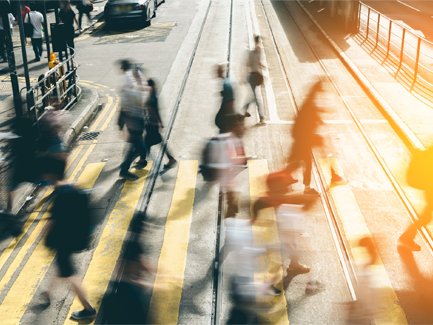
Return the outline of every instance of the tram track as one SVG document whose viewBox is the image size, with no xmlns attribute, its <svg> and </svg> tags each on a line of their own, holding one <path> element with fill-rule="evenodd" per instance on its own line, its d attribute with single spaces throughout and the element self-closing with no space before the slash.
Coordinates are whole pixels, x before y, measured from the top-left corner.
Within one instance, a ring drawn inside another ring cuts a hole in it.
<svg viewBox="0 0 433 325">
<path fill-rule="evenodd" d="M 341 87 L 330 72 L 305 33 L 299 22 L 303 18 L 298 15 L 294 15 L 288 7 L 285 1 L 282 1 L 288 14 L 310 50 L 316 59 L 325 75 L 343 103 L 352 120 L 368 145 L 375 159 L 390 182 L 396 195 L 403 206 L 406 213 L 411 221 L 415 222 L 418 218 L 415 208 L 412 204 L 376 146 L 365 128 L 349 103 L 341 91 Z M 321 198 L 322 203 L 338 252 L 340 260 L 346 279 L 347 284 L 353 300 L 356 300 L 356 294 L 354 288 L 357 282 L 355 270 L 356 266 L 352 255 L 349 248 L 349 243 L 345 236 L 337 213 L 335 204 L 330 194 L 326 179 L 320 169 L 317 155 L 312 151 L 313 159 L 313 174 L 317 185 L 322 193 Z M 281 69 L 285 78 L 286 86 L 293 106 L 297 112 L 299 105 L 289 79 L 289 75 L 281 58 L 282 54 L 276 37 L 269 21 L 268 15 L 263 0 L 260 0 L 261 5 L 272 39 Z M 418 232 L 431 253 L 433 253 L 433 237 L 429 231 L 424 227 Z M 411 152 L 412 148 L 407 144 L 411 143 L 410 139 L 401 139 L 401 134 L 400 130 L 396 130 L 396 124 L 389 120 L 389 123 L 407 149 Z M 370 97 L 366 96 L 380 112 L 381 111 Z M 301 9 L 305 11 L 305 9 L 297 0 L 296 3 Z M 352 75 L 357 82 L 362 87 L 362 82 Z M 344 66 L 347 67 L 340 58 Z"/>
</svg>

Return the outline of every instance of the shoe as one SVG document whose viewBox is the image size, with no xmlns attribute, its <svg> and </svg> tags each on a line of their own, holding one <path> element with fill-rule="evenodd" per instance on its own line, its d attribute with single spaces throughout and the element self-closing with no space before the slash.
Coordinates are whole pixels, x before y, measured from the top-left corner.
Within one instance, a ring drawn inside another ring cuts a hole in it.
<svg viewBox="0 0 433 325">
<path fill-rule="evenodd" d="M 260 118 L 259 124 L 263 125 L 267 124 L 266 123 L 264 118 Z"/>
<path fill-rule="evenodd" d="M 272 293 L 271 294 L 271 295 L 276 296 L 277 296 L 281 295 L 282 291 L 278 289 L 274 286 L 270 286 L 272 287 L 270 289 Z"/>
<path fill-rule="evenodd" d="M 413 251 L 421 251 L 421 246 L 417 244 L 412 240 L 410 240 L 402 239 L 400 236 L 400 239 L 398 241 L 398 246 L 399 246 L 408 250 Z"/>
<path fill-rule="evenodd" d="M 165 170 L 173 168 L 177 163 L 177 160 L 174 159 L 174 160 L 164 165 L 163 167 Z"/>
<path fill-rule="evenodd" d="M 139 177 L 133 174 L 128 171 L 125 172 L 120 172 L 119 176 L 122 178 L 129 180 L 137 180 L 138 178 Z"/>
<path fill-rule="evenodd" d="M 41 305 L 50 305 L 50 300 L 49 295 L 47 291 L 46 291 L 42 293 L 41 293 L 40 297 Z"/>
<path fill-rule="evenodd" d="M 311 268 L 305 265 L 299 264 L 295 266 L 289 265 L 288 269 L 287 267 L 287 272 L 292 274 L 294 273 L 298 274 L 302 274 L 309 273 Z"/>
<path fill-rule="evenodd" d="M 134 168 L 138 169 L 142 169 L 146 167 L 148 164 L 149 163 L 145 160 L 141 160 L 141 158 L 134 166 Z"/>
<path fill-rule="evenodd" d="M 39 59 L 35 59 L 35 62 L 37 62 L 41 61 L 40 57 Z"/>
<path fill-rule="evenodd" d="M 320 193 L 318 192 L 313 188 L 309 188 L 304 190 L 304 195 L 313 196 L 320 196 Z"/>
<path fill-rule="evenodd" d="M 75 312 L 74 311 L 71 315 L 71 318 L 78 320 L 94 318 L 96 315 L 96 309 L 94 309 L 91 311 L 89 311 L 85 309 L 83 309 L 83 310 Z"/>
<path fill-rule="evenodd" d="M 335 173 L 333 169 L 331 169 L 332 178 L 331 179 L 331 184 L 338 185 L 343 185 L 349 183 L 344 178 Z"/>
<path fill-rule="evenodd" d="M 245 112 L 244 116 L 247 117 L 251 117 L 251 114 L 247 112 Z"/>
</svg>

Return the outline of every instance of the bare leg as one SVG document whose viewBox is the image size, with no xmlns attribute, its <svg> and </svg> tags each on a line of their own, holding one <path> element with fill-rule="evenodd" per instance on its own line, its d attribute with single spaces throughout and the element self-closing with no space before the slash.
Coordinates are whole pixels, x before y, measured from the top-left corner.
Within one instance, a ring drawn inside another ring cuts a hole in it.
<svg viewBox="0 0 433 325">
<path fill-rule="evenodd" d="M 68 278 L 68 279 L 72 284 L 77 295 L 81 303 L 86 310 L 90 311 L 94 310 L 94 308 L 89 301 L 86 294 L 84 290 L 81 286 L 79 279 L 73 276 L 71 277 Z"/>
</svg>

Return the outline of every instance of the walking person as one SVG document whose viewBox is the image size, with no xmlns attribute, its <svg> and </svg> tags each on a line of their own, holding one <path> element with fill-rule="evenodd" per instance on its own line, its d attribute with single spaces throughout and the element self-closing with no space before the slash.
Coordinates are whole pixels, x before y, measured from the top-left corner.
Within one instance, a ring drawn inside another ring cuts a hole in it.
<svg viewBox="0 0 433 325">
<path fill-rule="evenodd" d="M 261 39 L 259 35 L 254 35 L 254 42 L 255 46 L 253 50 L 249 51 L 246 65 L 248 72 L 248 82 L 251 88 L 253 95 L 253 100 L 247 102 L 244 107 L 245 113 L 245 117 L 251 117 L 250 113 L 248 113 L 248 109 L 251 103 L 255 102 L 259 116 L 261 124 L 265 123 L 264 119 L 264 115 L 258 101 L 256 91 L 257 87 L 263 85 L 263 78 L 262 69 L 267 67 L 262 63 L 262 49 L 260 46 L 260 41 Z"/>
<path fill-rule="evenodd" d="M 138 180 L 137 176 L 129 172 L 129 169 L 137 152 L 140 156 L 140 160 L 133 167 L 141 169 L 147 166 L 146 156 L 149 149 L 144 143 L 143 138 L 143 134 L 145 126 L 144 121 L 144 106 L 145 98 L 148 96 L 149 90 L 143 81 L 144 79 L 140 71 L 138 71 L 133 74 L 130 70 L 130 63 L 125 60 L 122 65 L 122 70 L 125 76 L 125 80 L 121 92 L 122 99 L 121 102 L 121 117 L 122 121 L 118 124 L 122 130 L 126 125 L 129 147 L 120 168 L 120 177 L 131 180 Z"/>
<path fill-rule="evenodd" d="M 44 19 L 42 14 L 36 11 L 36 3 L 32 2 L 30 5 L 30 11 L 25 17 L 24 23 L 30 23 L 33 27 L 33 33 L 31 37 L 32 47 L 33 45 L 33 50 L 35 54 L 35 62 L 39 62 L 42 55 L 43 50 L 42 46 L 43 40 L 43 35 L 42 30 L 44 27 Z"/>
<path fill-rule="evenodd" d="M 21 11 L 22 21 L 25 22 L 25 18 L 27 14 L 31 11 L 29 7 L 24 3 L 22 3 L 21 6 Z M 28 44 L 27 41 L 27 36 L 25 39 L 25 43 L 26 45 Z"/>
<path fill-rule="evenodd" d="M 93 6 L 91 2 L 87 0 L 79 0 L 78 5 L 77 3 L 77 8 L 79 12 L 79 15 L 78 24 L 80 31 L 82 28 L 82 19 L 83 15 L 86 15 L 90 24 L 91 24 L 92 20 L 91 21 L 90 13 L 93 9 Z"/>
<path fill-rule="evenodd" d="M 90 213 L 88 206 L 88 198 L 86 193 L 73 186 L 71 183 L 63 181 L 63 171 L 60 169 L 52 168 L 52 172 L 45 179 L 51 181 L 55 186 L 54 194 L 55 198 L 51 216 L 48 225 L 49 230 L 46 239 L 46 245 L 51 248 L 57 250 L 56 260 L 59 270 L 59 277 L 68 280 L 73 286 L 73 288 L 84 309 L 80 311 L 76 311 L 71 314 L 72 318 L 77 320 L 94 318 L 96 315 L 96 310 L 90 302 L 82 286 L 74 268 L 72 260 L 73 253 L 81 251 L 87 248 L 90 237 L 91 220 Z M 41 297 L 45 299 L 46 304 L 50 304 L 50 291 L 44 291 Z M 54 283 L 49 284 L 51 288 Z"/>
<path fill-rule="evenodd" d="M 164 127 L 159 113 L 159 105 L 155 82 L 151 79 L 148 79 L 147 83 L 150 88 L 150 93 L 145 105 L 146 109 L 146 120 L 145 127 L 146 131 L 145 142 L 146 146 L 150 149 L 153 145 L 158 144 L 162 142 L 162 137 L 160 133 L 160 129 Z M 169 169 L 175 166 L 177 161 L 169 152 L 167 147 L 165 153 L 168 159 L 168 163 L 164 165 L 164 169 Z"/>
<path fill-rule="evenodd" d="M 427 204 L 418 219 L 411 223 L 400 237 L 398 241 L 398 246 L 402 247 L 411 251 L 421 251 L 421 246 L 414 241 L 418 230 L 428 225 L 432 219 L 433 205 L 433 175 L 432 171 L 433 159 L 433 146 L 423 151 L 416 152 L 413 156 L 408 169 L 407 176 L 407 183 L 412 187 L 424 190 L 425 199 Z"/>
<path fill-rule="evenodd" d="M 227 116 L 235 114 L 235 105 L 234 107 L 235 101 L 234 89 L 233 83 L 227 75 L 226 68 L 227 70 L 227 63 L 222 63 L 217 65 L 217 77 L 223 79 L 223 83 L 222 84 L 223 88 L 221 92 L 222 100 L 221 106 L 216 116 L 215 121 L 216 126 L 218 127 L 221 133 L 226 133 L 228 125 L 227 124 Z"/>
<path fill-rule="evenodd" d="M 70 5 L 69 1 L 62 1 L 62 9 L 59 13 L 59 21 L 65 24 L 65 36 L 66 42 L 68 46 L 74 49 L 74 38 L 75 36 L 74 21 L 78 27 L 79 25 L 79 24 L 75 16 L 76 15 L 74 11 L 72 9 Z M 80 32 L 81 28 L 79 27 Z"/>
<path fill-rule="evenodd" d="M 5 44 L 6 38 L 6 36 L 3 24 L 3 19 L 1 13 L 0 15 L 0 56 L 3 60 L 5 63 L 7 60 L 6 50 L 5 48 L 6 42 Z M 11 38 L 12 36 L 12 30 L 14 23 L 15 25 L 15 20 L 14 16 L 10 13 L 8 15 L 11 33 Z"/>
</svg>

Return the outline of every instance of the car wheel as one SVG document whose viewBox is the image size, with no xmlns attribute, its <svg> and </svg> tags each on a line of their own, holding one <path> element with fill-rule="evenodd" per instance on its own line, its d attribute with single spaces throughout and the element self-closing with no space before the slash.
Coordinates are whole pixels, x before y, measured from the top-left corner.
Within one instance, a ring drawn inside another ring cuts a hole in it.
<svg viewBox="0 0 433 325">
<path fill-rule="evenodd" d="M 151 25 L 151 19 L 147 20 L 147 16 L 148 17 L 147 13 L 143 12 L 143 23 L 144 27 L 147 27 Z"/>
</svg>

